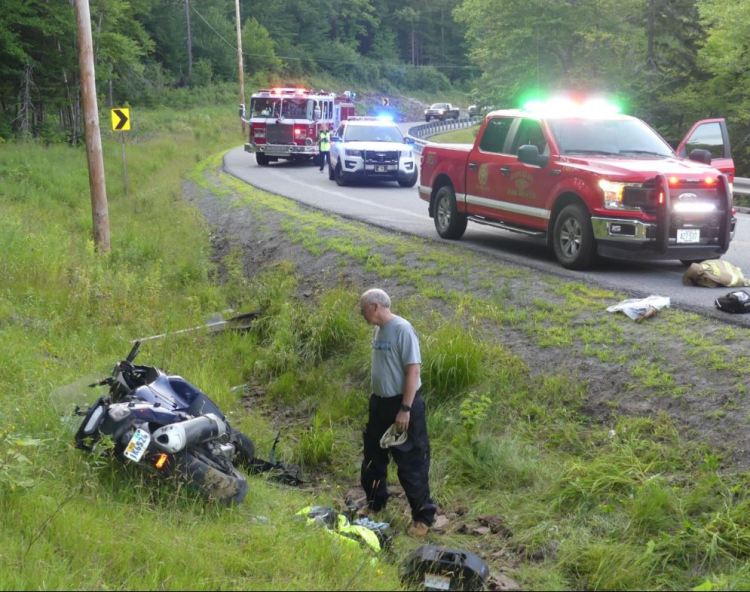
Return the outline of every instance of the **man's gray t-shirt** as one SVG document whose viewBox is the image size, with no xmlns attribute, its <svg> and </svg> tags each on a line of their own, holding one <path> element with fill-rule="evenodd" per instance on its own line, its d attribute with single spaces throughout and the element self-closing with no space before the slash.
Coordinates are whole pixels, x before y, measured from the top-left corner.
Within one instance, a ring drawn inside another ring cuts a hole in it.
<svg viewBox="0 0 750 592">
<path fill-rule="evenodd" d="M 403 395 L 405 366 L 409 364 L 421 364 L 421 358 L 418 338 L 414 329 L 408 321 L 399 316 L 396 316 L 382 327 L 376 327 L 372 343 L 372 370 L 371 385 L 373 393 L 384 398 Z M 417 390 L 421 385 L 421 378 L 417 385 Z"/>
</svg>

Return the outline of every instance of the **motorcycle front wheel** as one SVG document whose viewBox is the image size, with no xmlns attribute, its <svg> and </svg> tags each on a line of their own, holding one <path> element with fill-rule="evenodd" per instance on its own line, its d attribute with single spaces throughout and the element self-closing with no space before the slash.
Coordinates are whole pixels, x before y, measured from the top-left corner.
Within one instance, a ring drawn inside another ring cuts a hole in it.
<svg viewBox="0 0 750 592">
<path fill-rule="evenodd" d="M 246 478 L 227 462 L 222 462 L 214 458 L 212 454 L 204 450 L 192 449 L 175 455 L 175 470 L 185 476 L 190 484 L 197 488 L 207 500 L 229 505 L 241 503 L 247 495 L 248 485 Z"/>
</svg>

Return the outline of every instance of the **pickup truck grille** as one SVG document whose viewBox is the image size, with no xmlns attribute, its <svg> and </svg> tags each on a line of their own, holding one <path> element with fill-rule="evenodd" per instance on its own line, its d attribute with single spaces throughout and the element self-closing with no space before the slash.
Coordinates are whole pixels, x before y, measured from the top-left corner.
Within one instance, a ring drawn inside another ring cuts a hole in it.
<svg viewBox="0 0 750 592">
<path fill-rule="evenodd" d="M 266 142 L 270 144 L 293 144 L 293 126 L 284 124 L 268 124 L 266 131 Z"/>
<path fill-rule="evenodd" d="M 378 165 L 383 164 L 397 164 L 399 155 L 398 151 L 364 151 L 364 158 L 365 164 L 374 164 Z"/>
<path fill-rule="evenodd" d="M 672 210 L 670 218 L 670 225 L 669 234 L 670 240 L 675 239 L 678 229 L 696 229 L 700 231 L 700 237 L 699 244 L 711 244 L 719 241 L 721 225 L 727 214 L 726 209 L 726 203 L 722 203 L 724 198 L 716 188 L 701 188 L 684 184 L 680 187 L 670 189 Z M 712 204 L 716 209 L 709 211 L 691 211 L 693 205 L 707 205 Z"/>
</svg>

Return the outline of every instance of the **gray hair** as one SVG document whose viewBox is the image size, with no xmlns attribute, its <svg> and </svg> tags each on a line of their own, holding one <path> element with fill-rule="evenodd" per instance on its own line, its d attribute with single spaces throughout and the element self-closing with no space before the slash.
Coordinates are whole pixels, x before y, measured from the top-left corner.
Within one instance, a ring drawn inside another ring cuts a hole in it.
<svg viewBox="0 0 750 592">
<path fill-rule="evenodd" d="M 360 300 L 361 304 L 366 304 L 375 303 L 382 306 L 387 309 L 390 309 L 391 303 L 390 297 L 388 295 L 384 290 L 377 288 L 373 288 L 366 291 L 361 295 Z"/>
</svg>

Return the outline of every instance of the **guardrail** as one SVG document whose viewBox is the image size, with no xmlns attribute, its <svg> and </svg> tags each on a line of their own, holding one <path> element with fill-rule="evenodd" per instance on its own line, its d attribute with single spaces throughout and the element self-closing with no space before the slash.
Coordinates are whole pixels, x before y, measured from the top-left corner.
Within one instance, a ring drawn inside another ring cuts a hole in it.
<svg viewBox="0 0 750 592">
<path fill-rule="evenodd" d="M 466 118 L 450 121 L 434 121 L 415 126 L 408 130 L 407 135 L 413 139 L 415 146 L 420 152 L 423 145 L 427 143 L 424 138 L 456 129 L 460 129 L 473 126 L 477 124 L 481 121 L 481 117 L 474 117 L 472 118 Z"/>
<path fill-rule="evenodd" d="M 741 195 L 750 195 L 750 178 L 735 177 L 733 184 L 733 193 Z"/>
</svg>

